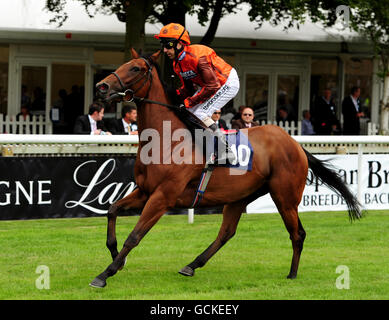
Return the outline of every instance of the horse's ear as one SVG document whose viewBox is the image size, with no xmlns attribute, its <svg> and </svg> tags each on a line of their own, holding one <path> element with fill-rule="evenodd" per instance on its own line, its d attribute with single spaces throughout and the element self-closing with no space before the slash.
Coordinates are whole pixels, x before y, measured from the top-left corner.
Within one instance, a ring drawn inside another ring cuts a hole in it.
<svg viewBox="0 0 389 320">
<path fill-rule="evenodd" d="M 135 59 L 139 58 L 139 54 L 137 52 L 134 48 L 131 48 L 131 50 L 132 58 Z"/>
<path fill-rule="evenodd" d="M 158 50 L 158 51 L 150 56 L 151 60 L 152 58 L 153 63 L 156 63 L 160 56 L 161 52 L 161 50 Z"/>
</svg>

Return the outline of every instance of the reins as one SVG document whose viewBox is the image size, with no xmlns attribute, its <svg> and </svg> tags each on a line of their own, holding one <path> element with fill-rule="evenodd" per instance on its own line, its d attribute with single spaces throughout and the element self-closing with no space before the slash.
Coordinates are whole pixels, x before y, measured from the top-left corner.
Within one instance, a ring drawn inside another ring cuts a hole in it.
<svg viewBox="0 0 389 320">
<path fill-rule="evenodd" d="M 147 98 L 151 89 L 153 77 L 152 76 L 152 66 L 149 61 L 145 58 L 141 57 L 146 63 L 149 68 L 140 78 L 136 79 L 127 86 L 131 87 L 140 81 L 145 78 L 143 84 L 134 91 L 132 88 L 126 89 L 123 82 L 120 77 L 115 71 L 111 73 L 117 78 L 122 88 L 123 92 L 118 92 L 109 97 L 108 100 L 112 100 L 119 97 L 123 100 L 127 102 L 131 102 L 133 101 L 141 103 L 146 103 L 162 105 L 171 109 L 177 110 L 181 109 L 178 106 L 157 101 L 151 100 Z M 149 80 L 150 82 L 149 87 L 145 97 L 139 97 L 134 94 L 144 87 Z M 127 100 L 124 99 L 130 94 L 131 99 Z"/>
</svg>

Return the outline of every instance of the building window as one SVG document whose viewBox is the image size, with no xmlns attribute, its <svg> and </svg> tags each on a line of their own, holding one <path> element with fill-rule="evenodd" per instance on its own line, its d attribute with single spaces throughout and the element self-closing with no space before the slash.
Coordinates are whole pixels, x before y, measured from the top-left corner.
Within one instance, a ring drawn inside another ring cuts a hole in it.
<svg viewBox="0 0 389 320">
<path fill-rule="evenodd" d="M 351 58 L 346 61 L 345 66 L 345 89 L 344 96 L 349 95 L 351 90 L 353 86 L 360 87 L 361 90 L 360 99 L 362 110 L 365 114 L 365 118 L 371 118 L 371 102 L 372 86 L 373 64 L 373 59 L 367 59 Z"/>
<path fill-rule="evenodd" d="M 246 95 L 245 100 L 246 106 L 253 108 L 254 112 L 254 116 L 255 120 L 260 121 L 268 119 L 268 101 L 269 79 L 269 75 L 263 74 L 246 74 Z"/>
<path fill-rule="evenodd" d="M 299 89 L 300 77 L 297 75 L 284 75 L 280 74 L 277 78 L 277 109 L 276 120 L 283 122 L 288 121 L 288 122 L 300 120 L 298 118 L 299 112 L 298 108 L 299 104 Z"/>
<path fill-rule="evenodd" d="M 338 61 L 336 58 L 330 59 L 313 58 L 311 66 L 311 104 L 313 105 L 317 98 L 323 95 L 325 89 L 331 89 L 331 97 L 334 102 L 337 106 L 339 108 L 340 103 L 339 99 L 338 84 Z"/>
</svg>

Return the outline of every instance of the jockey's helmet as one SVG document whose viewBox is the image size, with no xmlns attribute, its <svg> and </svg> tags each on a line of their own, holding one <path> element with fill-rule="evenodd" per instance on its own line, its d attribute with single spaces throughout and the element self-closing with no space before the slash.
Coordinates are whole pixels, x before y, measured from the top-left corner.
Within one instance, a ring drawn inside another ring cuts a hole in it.
<svg viewBox="0 0 389 320">
<path fill-rule="evenodd" d="M 175 41 L 180 41 L 187 45 L 190 45 L 190 39 L 188 31 L 181 25 L 177 23 L 170 23 L 162 28 L 159 33 L 158 35 L 154 35 L 155 38 L 160 40 L 162 42 L 169 41 L 173 39 L 177 40 Z"/>
</svg>

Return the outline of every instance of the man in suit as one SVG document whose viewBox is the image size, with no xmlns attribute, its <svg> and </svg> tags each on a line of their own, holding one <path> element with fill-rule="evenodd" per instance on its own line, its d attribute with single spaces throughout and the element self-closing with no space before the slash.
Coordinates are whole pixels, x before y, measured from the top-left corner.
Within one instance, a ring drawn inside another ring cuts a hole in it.
<svg viewBox="0 0 389 320">
<path fill-rule="evenodd" d="M 334 133 L 340 129 L 339 121 L 336 116 L 336 107 L 331 98 L 331 89 L 327 88 L 323 91 L 323 95 L 317 98 L 315 102 L 314 108 L 312 114 L 314 129 L 317 135 L 330 135 Z"/>
<path fill-rule="evenodd" d="M 122 117 L 119 119 L 114 119 L 114 120 L 110 122 L 109 127 L 111 133 L 115 135 L 136 135 L 138 134 L 137 119 L 137 110 L 135 106 L 131 106 L 125 105 L 127 106 L 123 106 L 121 113 Z"/>
<path fill-rule="evenodd" d="M 359 99 L 360 95 L 360 87 L 353 87 L 349 96 L 345 97 L 342 103 L 342 110 L 344 123 L 343 124 L 343 135 L 360 135 L 360 118 L 364 116 L 364 112 L 361 112 L 361 107 Z"/>
<path fill-rule="evenodd" d="M 232 129 L 237 129 L 248 128 L 252 127 L 259 126 L 259 123 L 258 123 L 253 120 L 254 118 L 254 113 L 253 109 L 249 107 L 245 107 L 242 112 L 241 117 L 241 119 L 235 120 L 232 121 Z"/>
<path fill-rule="evenodd" d="M 213 113 L 211 117 L 212 119 L 218 127 L 219 128 L 223 130 L 228 130 L 228 128 L 225 121 L 222 119 L 221 118 L 221 109 L 218 109 Z"/>
<path fill-rule="evenodd" d="M 96 102 L 95 102 L 90 105 L 88 114 L 79 116 L 75 121 L 74 130 L 73 129 L 74 134 L 83 134 L 98 135 L 102 135 L 106 134 L 110 135 L 111 133 L 107 131 L 104 125 L 103 119 L 104 115 L 104 106 Z"/>
</svg>

